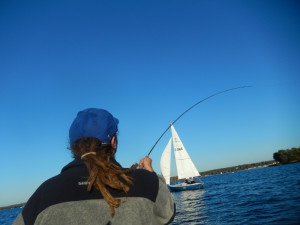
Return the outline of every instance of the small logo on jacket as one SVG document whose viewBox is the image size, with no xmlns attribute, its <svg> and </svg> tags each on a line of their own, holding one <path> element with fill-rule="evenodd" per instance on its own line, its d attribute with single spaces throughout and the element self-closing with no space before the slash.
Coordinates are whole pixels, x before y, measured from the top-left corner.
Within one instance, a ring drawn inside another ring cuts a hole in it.
<svg viewBox="0 0 300 225">
<path fill-rule="evenodd" d="M 79 181 L 78 184 L 80 186 L 84 186 L 82 185 L 87 186 L 89 182 L 87 181 Z"/>
</svg>

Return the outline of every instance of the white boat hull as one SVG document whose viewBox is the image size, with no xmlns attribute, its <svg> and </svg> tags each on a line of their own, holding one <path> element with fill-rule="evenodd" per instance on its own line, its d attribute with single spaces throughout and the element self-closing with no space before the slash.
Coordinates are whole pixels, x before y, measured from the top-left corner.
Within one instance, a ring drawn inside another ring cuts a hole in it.
<svg viewBox="0 0 300 225">
<path fill-rule="evenodd" d="M 203 183 L 196 183 L 188 184 L 184 183 L 181 183 L 173 185 L 168 185 L 169 190 L 172 191 L 178 191 L 191 190 L 195 190 L 204 188 L 203 185 Z"/>
</svg>

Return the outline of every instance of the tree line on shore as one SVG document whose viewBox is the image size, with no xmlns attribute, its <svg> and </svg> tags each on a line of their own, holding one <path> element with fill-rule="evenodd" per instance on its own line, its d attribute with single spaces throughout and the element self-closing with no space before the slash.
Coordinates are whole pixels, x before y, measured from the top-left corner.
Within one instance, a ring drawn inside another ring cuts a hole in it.
<svg viewBox="0 0 300 225">
<path fill-rule="evenodd" d="M 296 148 L 295 147 L 293 148 L 284 150 L 280 150 L 274 153 L 273 156 L 274 160 L 275 160 L 282 164 L 286 164 L 291 163 L 300 162 L 300 147 Z"/>
<path fill-rule="evenodd" d="M 22 207 L 26 204 L 24 203 L 17 203 L 19 204 L 15 204 L 7 206 L 0 207 L 0 210 L 10 209 L 13 208 L 17 208 Z"/>
<path fill-rule="evenodd" d="M 277 162 L 273 160 L 269 160 L 271 161 L 265 161 L 256 163 L 246 164 L 235 166 L 224 168 L 217 169 L 201 172 L 201 176 L 207 176 L 220 174 L 227 173 L 231 173 L 239 171 L 251 169 L 256 168 L 271 166 L 273 166 L 277 164 Z"/>
<path fill-rule="evenodd" d="M 272 160 L 268 161 L 266 161 L 255 163 L 241 165 L 229 167 L 217 169 L 206 171 L 201 172 L 201 176 L 208 176 L 220 174 L 227 173 L 231 173 L 243 170 L 251 169 L 256 168 L 262 167 L 273 166 L 278 164 L 276 161 Z M 176 176 L 170 178 L 170 181 L 173 182 L 178 180 L 178 177 Z"/>
<path fill-rule="evenodd" d="M 291 163 L 300 162 L 300 147 L 296 148 L 297 147 L 292 147 L 294 148 L 284 150 L 280 150 L 276 152 L 272 155 L 274 160 L 268 161 L 263 161 L 263 162 L 247 164 L 230 167 L 217 169 L 208 171 L 201 172 L 201 175 L 204 176 L 214 175 L 218 174 L 227 173 L 237 172 L 237 171 L 255 168 L 261 167 L 272 166 Z M 173 180 L 176 180 L 177 177 L 173 177 L 172 181 Z"/>
</svg>

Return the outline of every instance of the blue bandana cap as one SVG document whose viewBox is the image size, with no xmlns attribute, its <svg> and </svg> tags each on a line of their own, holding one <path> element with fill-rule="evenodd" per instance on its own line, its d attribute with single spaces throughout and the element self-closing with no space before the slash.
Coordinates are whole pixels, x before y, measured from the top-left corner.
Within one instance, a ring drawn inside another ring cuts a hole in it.
<svg viewBox="0 0 300 225">
<path fill-rule="evenodd" d="M 78 113 L 69 130 L 69 137 L 71 145 L 76 141 L 84 137 L 93 137 L 99 139 L 103 143 L 110 144 L 110 140 L 116 133 L 118 129 L 118 125 L 119 121 L 118 119 L 113 117 L 111 113 L 103 109 L 93 108 L 88 108 Z"/>
</svg>

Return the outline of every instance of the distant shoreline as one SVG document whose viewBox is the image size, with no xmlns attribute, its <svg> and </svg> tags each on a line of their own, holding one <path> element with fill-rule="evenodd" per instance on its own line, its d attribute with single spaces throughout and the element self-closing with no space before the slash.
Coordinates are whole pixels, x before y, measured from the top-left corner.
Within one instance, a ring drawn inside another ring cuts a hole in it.
<svg viewBox="0 0 300 225">
<path fill-rule="evenodd" d="M 280 165 L 280 163 L 274 160 L 269 160 L 271 161 L 265 161 L 256 163 L 246 164 L 235 166 L 224 168 L 212 170 L 202 172 L 201 175 L 203 176 L 218 175 L 216 174 L 230 173 L 245 170 L 259 168 L 267 167 L 271 166 L 275 166 Z"/>
<path fill-rule="evenodd" d="M 215 175 L 227 173 L 231 173 L 244 170 L 259 168 L 281 165 L 280 163 L 274 160 L 269 160 L 271 161 L 266 161 L 255 163 L 241 165 L 223 168 L 206 171 L 200 172 L 201 176 L 202 177 Z M 176 175 L 175 177 L 171 177 L 171 182 L 177 181 L 178 179 Z"/>
<path fill-rule="evenodd" d="M 10 209 L 13 208 L 17 208 L 22 207 L 27 203 L 18 203 L 20 204 L 15 204 L 7 206 L 0 207 L 0 210 Z"/>
</svg>

